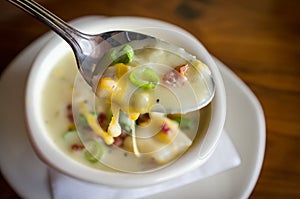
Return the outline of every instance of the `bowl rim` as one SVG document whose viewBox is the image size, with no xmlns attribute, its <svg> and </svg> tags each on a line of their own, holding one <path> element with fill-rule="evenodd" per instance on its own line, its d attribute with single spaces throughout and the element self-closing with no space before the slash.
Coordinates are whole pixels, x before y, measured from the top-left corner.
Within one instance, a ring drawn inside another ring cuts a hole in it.
<svg viewBox="0 0 300 199">
<path fill-rule="evenodd" d="M 43 83 L 37 84 L 38 80 L 42 73 L 49 73 L 53 67 L 43 68 L 42 67 L 52 54 L 54 50 L 63 49 L 64 52 L 70 52 L 71 48 L 61 39 L 57 37 L 53 37 L 43 48 L 36 57 L 27 79 L 25 97 L 25 115 L 29 138 L 32 145 L 39 158 L 43 160 L 45 163 L 61 172 L 76 178 L 94 183 L 98 183 L 112 186 L 127 187 L 136 187 L 156 184 L 178 176 L 203 164 L 210 156 L 213 152 L 217 144 L 222 132 L 225 123 L 226 107 L 225 89 L 221 75 L 213 59 L 201 43 L 192 35 L 178 26 L 158 20 L 140 17 L 110 17 L 94 23 L 92 28 L 91 24 L 79 25 L 78 28 L 90 33 L 96 33 L 100 30 L 114 30 L 117 24 L 124 27 L 118 29 L 126 29 L 133 30 L 139 29 L 139 24 L 146 24 L 152 27 L 175 30 L 177 33 L 187 37 L 190 43 L 195 43 L 193 51 L 200 50 L 203 55 L 207 60 L 204 62 L 208 62 L 216 82 L 216 93 L 213 101 L 212 118 L 205 137 L 210 142 L 204 142 L 200 147 L 194 147 L 185 155 L 166 167 L 152 172 L 140 173 L 134 173 L 110 172 L 94 169 L 76 161 L 71 158 L 64 159 L 67 155 L 58 148 L 51 140 L 50 136 L 46 137 L 36 132 L 43 130 L 42 119 L 39 115 L 39 106 L 37 106 L 39 98 L 35 98 L 37 95 L 37 90 L 42 89 Z M 197 156 L 200 157 L 191 162 L 189 158 Z M 190 52 L 194 55 L 200 54 L 200 52 L 196 53 Z M 43 78 L 44 82 L 48 78 Z M 189 164 L 183 164 L 187 162 L 188 160 Z"/>
</svg>

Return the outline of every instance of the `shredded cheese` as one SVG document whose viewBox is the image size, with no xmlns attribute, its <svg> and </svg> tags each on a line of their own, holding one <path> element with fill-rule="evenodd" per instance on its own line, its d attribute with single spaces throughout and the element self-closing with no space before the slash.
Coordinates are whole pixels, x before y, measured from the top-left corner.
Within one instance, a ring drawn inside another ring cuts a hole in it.
<svg viewBox="0 0 300 199">
<path fill-rule="evenodd" d="M 89 112 L 84 102 L 80 103 L 80 106 L 82 113 L 86 119 L 89 125 L 95 133 L 104 139 L 105 143 L 109 145 L 113 144 L 114 140 L 114 138 L 102 129 L 95 117 L 90 113 Z"/>
<path fill-rule="evenodd" d="M 135 123 L 136 122 L 132 121 L 131 130 L 132 128 L 132 138 L 133 150 L 134 154 L 138 157 L 140 157 L 140 153 L 138 149 L 137 142 L 137 140 L 135 132 Z"/>
<path fill-rule="evenodd" d="M 135 130 L 135 122 L 138 118 L 140 114 L 141 113 L 128 113 L 128 116 L 131 121 L 132 139 L 133 150 L 134 154 L 138 157 L 140 157 L 140 153 L 137 145 L 137 140 Z"/>
<path fill-rule="evenodd" d="M 112 114 L 113 116 L 111 120 L 108 128 L 108 132 L 111 136 L 116 137 L 118 137 L 121 133 L 121 128 L 119 124 L 119 111 L 120 111 L 119 107 L 116 107 L 116 106 L 112 104 L 111 106 L 112 110 Z"/>
</svg>

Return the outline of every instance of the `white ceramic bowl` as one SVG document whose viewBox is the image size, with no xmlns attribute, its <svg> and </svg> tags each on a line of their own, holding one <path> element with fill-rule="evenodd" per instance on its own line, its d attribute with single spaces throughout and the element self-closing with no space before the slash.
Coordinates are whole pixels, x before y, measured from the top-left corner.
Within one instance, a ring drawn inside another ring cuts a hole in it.
<svg viewBox="0 0 300 199">
<path fill-rule="evenodd" d="M 43 122 L 42 116 L 41 105 L 42 98 L 41 94 L 45 83 L 51 71 L 58 61 L 62 59 L 72 49 L 61 39 L 56 37 L 50 40 L 41 52 L 37 56 L 29 75 L 26 91 L 26 115 L 30 139 L 33 146 L 40 158 L 50 166 L 53 167 L 61 172 L 85 181 L 113 186 L 130 187 L 136 187 L 156 184 L 174 178 L 203 164 L 210 157 L 216 146 L 224 125 L 226 108 L 225 95 L 225 90 L 221 76 L 217 67 L 212 58 L 199 41 L 186 31 L 176 26 L 160 21 L 151 19 L 132 17 L 114 17 L 105 19 L 96 18 L 75 24 L 79 29 L 87 33 L 99 33 L 111 30 L 133 30 L 146 33 L 170 42 L 182 47 L 208 65 L 212 71 L 216 85 L 216 91 L 214 99 L 211 106 L 211 119 L 205 137 L 201 140 L 193 144 L 193 147 L 189 150 L 180 158 L 173 163 L 166 167 L 155 171 L 137 174 L 133 173 L 111 172 L 94 169 L 73 160 L 60 150 L 52 140 Z"/>
</svg>

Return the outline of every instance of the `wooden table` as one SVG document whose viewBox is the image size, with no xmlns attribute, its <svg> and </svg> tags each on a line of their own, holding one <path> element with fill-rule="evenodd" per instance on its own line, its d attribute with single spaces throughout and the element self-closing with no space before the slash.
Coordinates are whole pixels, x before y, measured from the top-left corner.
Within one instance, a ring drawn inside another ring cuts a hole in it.
<svg viewBox="0 0 300 199">
<path fill-rule="evenodd" d="M 267 126 L 267 139 L 264 163 L 259 179 L 252 193 L 250 198 L 300 198 L 300 63 L 300 0 L 294 0 L 177 0 L 89 0 L 85 1 L 75 0 L 40 0 L 39 2 L 65 20 L 70 20 L 84 15 L 131 16 L 139 16 L 155 18 L 176 24 L 184 28 L 201 40 L 210 52 L 221 60 L 239 76 L 255 93 L 262 104 L 265 114 Z M 1 51 L 0 68 L 1 72 L 18 53 L 38 37 L 50 29 L 5 1 L 0 2 L 0 25 Z M 0 198 L 5 199 L 19 198 L 1 175 L 0 186 Z"/>
</svg>

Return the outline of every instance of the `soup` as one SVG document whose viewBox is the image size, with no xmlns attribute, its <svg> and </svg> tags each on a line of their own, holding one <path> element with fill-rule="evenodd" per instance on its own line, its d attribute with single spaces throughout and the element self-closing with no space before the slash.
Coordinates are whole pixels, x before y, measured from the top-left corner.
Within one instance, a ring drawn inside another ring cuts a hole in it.
<svg viewBox="0 0 300 199">
<path fill-rule="evenodd" d="M 194 74 L 187 62 L 175 56 L 156 49 L 145 49 L 135 53 L 131 61 L 115 60 L 99 79 L 99 86 L 95 94 L 77 72 L 76 64 L 72 54 L 68 54 L 57 65 L 49 77 L 45 86 L 43 96 L 43 114 L 45 123 L 53 140 L 62 151 L 75 160 L 97 169 L 106 170 L 118 170 L 128 172 L 142 172 L 154 170 L 165 166 L 180 157 L 192 144 L 204 135 L 209 119 L 210 105 L 200 111 L 195 111 L 184 114 L 168 114 L 153 108 L 163 100 L 168 100 L 168 96 L 163 98 L 154 94 L 153 89 L 160 89 L 158 81 L 163 81 L 173 87 L 178 88 L 185 80 L 187 72 Z M 163 68 L 161 63 L 172 67 L 157 71 L 158 67 Z M 157 63 L 153 66 L 149 67 L 148 63 Z M 174 76 L 179 79 L 174 82 Z M 194 81 L 196 85 L 200 81 Z"/>
</svg>

